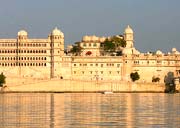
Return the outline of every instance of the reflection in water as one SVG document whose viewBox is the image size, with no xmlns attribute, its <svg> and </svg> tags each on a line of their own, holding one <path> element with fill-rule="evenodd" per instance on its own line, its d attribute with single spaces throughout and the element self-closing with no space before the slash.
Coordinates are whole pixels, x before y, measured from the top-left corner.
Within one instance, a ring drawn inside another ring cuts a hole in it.
<svg viewBox="0 0 180 128">
<path fill-rule="evenodd" d="M 120 127 L 124 128 L 143 127 L 149 128 L 160 127 L 180 127 L 180 94 L 174 94 L 150 93 L 126 93 L 105 95 L 96 93 L 75 93 L 77 94 L 71 93 L 54 94 L 46 93 L 41 94 L 21 93 L 11 93 L 9 94 L 0 94 L 0 124 L 2 128 L 12 128 L 16 127 L 29 128 L 84 128 L 105 128 Z"/>
<path fill-rule="evenodd" d="M 37 128 L 35 127 L 42 128 L 46 128 L 46 95 L 42 94 L 30 94 L 32 95 L 21 93 L 17 94 L 11 93 L 8 94 L 0 94 L 0 128 Z"/>
</svg>

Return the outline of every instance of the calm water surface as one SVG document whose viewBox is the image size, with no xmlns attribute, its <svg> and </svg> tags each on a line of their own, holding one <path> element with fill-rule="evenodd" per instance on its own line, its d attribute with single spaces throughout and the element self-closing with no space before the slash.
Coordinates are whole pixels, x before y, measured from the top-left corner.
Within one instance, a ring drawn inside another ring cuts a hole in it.
<svg viewBox="0 0 180 128">
<path fill-rule="evenodd" d="M 138 127 L 147 128 L 180 128 L 180 94 L 174 94 L 152 93 L 117 93 L 107 95 L 95 93 L 62 93 L 58 94 L 42 93 L 5 93 L 0 95 L 0 128 L 140 128 Z"/>
</svg>

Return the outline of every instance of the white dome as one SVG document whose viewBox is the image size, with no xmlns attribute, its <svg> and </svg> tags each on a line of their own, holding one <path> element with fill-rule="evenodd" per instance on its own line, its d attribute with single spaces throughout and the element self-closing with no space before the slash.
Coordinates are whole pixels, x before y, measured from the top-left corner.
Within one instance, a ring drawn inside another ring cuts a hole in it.
<svg viewBox="0 0 180 128">
<path fill-rule="evenodd" d="M 18 36 L 27 36 L 28 34 L 25 30 L 21 30 L 18 32 Z"/>
<path fill-rule="evenodd" d="M 159 55 L 164 54 L 161 52 L 163 51 L 157 50 L 156 54 Z"/>
<path fill-rule="evenodd" d="M 178 50 L 176 48 L 172 48 L 172 52 L 176 52 Z"/>
<path fill-rule="evenodd" d="M 64 37 L 64 35 L 57 27 L 52 31 L 51 35 L 60 35 Z"/>
<path fill-rule="evenodd" d="M 129 25 L 128 24 L 127 28 L 126 28 L 124 33 L 127 34 L 133 34 L 133 31 Z"/>
<path fill-rule="evenodd" d="M 172 53 L 175 54 L 180 54 L 179 51 L 178 52 L 176 48 L 172 48 Z"/>
<path fill-rule="evenodd" d="M 87 36 L 84 36 L 82 40 L 83 42 L 87 42 L 89 39 L 90 38 L 86 35 Z"/>
</svg>

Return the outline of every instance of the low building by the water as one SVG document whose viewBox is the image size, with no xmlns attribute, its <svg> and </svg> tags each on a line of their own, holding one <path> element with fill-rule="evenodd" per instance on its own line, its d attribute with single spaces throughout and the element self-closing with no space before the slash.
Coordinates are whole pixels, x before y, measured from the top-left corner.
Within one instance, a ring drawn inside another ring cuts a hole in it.
<svg viewBox="0 0 180 128">
<path fill-rule="evenodd" d="M 81 48 L 81 53 L 76 55 L 69 53 L 65 53 L 64 44 L 64 35 L 59 29 L 55 28 L 46 39 L 29 39 L 26 31 L 22 30 L 18 32 L 16 39 L 0 39 L 0 72 L 2 72 L 8 77 L 13 77 L 40 78 L 44 79 L 48 78 L 71 79 L 75 80 L 106 81 L 130 81 L 130 74 L 137 71 L 140 76 L 140 82 L 152 82 L 152 78 L 160 78 L 160 82 L 164 82 L 164 78 L 169 72 L 173 72 L 175 76 L 178 76 L 180 72 L 180 53 L 174 48 L 167 54 L 163 53 L 159 50 L 154 53 L 140 53 L 134 46 L 134 33 L 131 27 L 129 25 L 125 30 L 123 35 L 116 35 L 116 37 L 120 38 L 126 41 L 126 47 L 119 50 L 123 53 L 121 55 L 113 54 L 105 54 L 103 50 L 103 42 L 110 37 L 98 37 L 94 35 L 92 36 L 84 36 L 81 41 L 77 43 Z M 69 46 L 68 48 L 69 52 L 72 47 Z"/>
</svg>

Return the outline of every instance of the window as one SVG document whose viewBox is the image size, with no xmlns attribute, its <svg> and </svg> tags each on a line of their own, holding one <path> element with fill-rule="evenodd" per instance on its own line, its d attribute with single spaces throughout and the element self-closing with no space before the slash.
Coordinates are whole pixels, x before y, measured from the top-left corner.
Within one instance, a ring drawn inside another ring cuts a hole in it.
<svg viewBox="0 0 180 128">
<path fill-rule="evenodd" d="M 87 44 L 83 43 L 83 46 L 86 47 L 86 45 Z"/>
<path fill-rule="evenodd" d="M 101 64 L 101 67 L 103 67 L 103 64 Z"/>
</svg>

